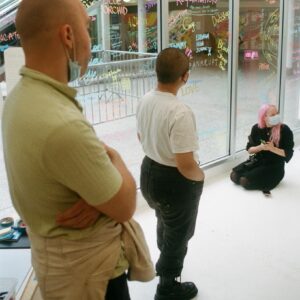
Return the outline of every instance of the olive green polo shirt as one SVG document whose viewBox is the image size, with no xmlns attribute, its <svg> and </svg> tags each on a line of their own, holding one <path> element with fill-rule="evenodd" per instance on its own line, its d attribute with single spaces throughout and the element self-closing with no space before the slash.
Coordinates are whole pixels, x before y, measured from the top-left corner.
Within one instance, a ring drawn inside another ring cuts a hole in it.
<svg viewBox="0 0 300 300">
<path fill-rule="evenodd" d="M 33 233 L 46 237 L 54 237 L 63 236 L 69 239 L 79 239 L 90 236 L 101 227 L 110 226 L 112 221 L 103 214 L 93 226 L 82 230 L 63 228 L 57 225 L 55 221 L 57 214 L 71 207 L 80 198 L 84 198 L 90 205 L 99 205 L 109 200 L 117 193 L 121 186 L 122 178 L 120 174 L 112 164 L 101 142 L 97 137 L 91 125 L 85 120 L 79 104 L 75 99 L 76 91 L 72 88 L 36 71 L 23 67 L 20 72 L 22 77 L 10 94 L 5 102 L 2 124 L 2 132 L 5 162 L 11 196 L 14 206 L 21 217 L 28 225 Z"/>
</svg>

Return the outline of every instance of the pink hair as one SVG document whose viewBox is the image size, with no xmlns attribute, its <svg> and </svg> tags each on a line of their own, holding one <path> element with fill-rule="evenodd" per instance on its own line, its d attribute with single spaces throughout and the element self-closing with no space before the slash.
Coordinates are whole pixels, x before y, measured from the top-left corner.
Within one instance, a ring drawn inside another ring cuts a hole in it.
<svg viewBox="0 0 300 300">
<path fill-rule="evenodd" d="M 258 126 L 259 128 L 263 128 L 267 127 L 265 120 L 266 115 L 268 110 L 272 107 L 273 107 L 277 110 L 276 106 L 271 104 L 263 104 L 259 110 L 258 117 Z M 271 140 L 277 147 L 279 146 L 280 136 L 281 127 L 282 123 L 280 123 L 272 127 L 271 132 Z"/>
</svg>

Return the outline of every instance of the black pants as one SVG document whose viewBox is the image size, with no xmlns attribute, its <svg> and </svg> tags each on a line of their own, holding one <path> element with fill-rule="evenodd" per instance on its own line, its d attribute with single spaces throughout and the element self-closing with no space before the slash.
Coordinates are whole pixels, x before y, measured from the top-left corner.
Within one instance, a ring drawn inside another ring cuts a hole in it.
<svg viewBox="0 0 300 300">
<path fill-rule="evenodd" d="M 198 209 L 199 202 L 203 187 L 203 181 L 199 182 L 190 180 L 181 175 L 177 168 L 165 166 L 157 163 L 149 158 L 145 157 L 142 164 L 141 171 L 141 191 L 149 206 L 155 210 L 157 219 L 157 244 L 160 251 L 160 256 L 156 264 L 156 271 L 159 276 L 171 276 L 175 277 L 180 276 L 183 266 L 184 259 L 187 252 L 187 248 L 188 242 L 194 233 Z"/>
<path fill-rule="evenodd" d="M 284 176 L 284 162 L 278 163 L 267 163 L 260 161 L 251 168 L 245 167 L 244 162 L 234 167 L 231 176 L 232 181 L 233 181 L 239 185 L 241 177 L 248 179 L 245 185 L 243 185 L 246 189 L 251 190 L 271 190 L 275 188 L 280 182 Z"/>
<path fill-rule="evenodd" d="M 125 273 L 120 276 L 109 281 L 106 293 L 105 300 L 130 300 L 130 298 L 127 281 L 127 277 Z"/>
</svg>

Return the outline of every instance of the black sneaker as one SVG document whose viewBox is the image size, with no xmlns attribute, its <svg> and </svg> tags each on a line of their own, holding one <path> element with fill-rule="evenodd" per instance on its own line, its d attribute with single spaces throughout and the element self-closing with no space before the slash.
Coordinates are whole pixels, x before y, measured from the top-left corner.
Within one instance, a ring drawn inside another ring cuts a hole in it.
<svg viewBox="0 0 300 300">
<path fill-rule="evenodd" d="M 162 286 L 164 285 L 158 284 L 155 296 L 155 300 L 188 300 L 192 299 L 196 296 L 198 292 L 197 288 L 193 282 L 185 282 L 181 283 L 174 280 L 174 282 L 170 285 Z"/>
</svg>

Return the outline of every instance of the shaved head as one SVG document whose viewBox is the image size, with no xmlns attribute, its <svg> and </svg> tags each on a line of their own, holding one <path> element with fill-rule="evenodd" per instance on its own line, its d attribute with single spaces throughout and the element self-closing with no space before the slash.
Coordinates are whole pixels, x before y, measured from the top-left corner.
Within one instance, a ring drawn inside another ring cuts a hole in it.
<svg viewBox="0 0 300 300">
<path fill-rule="evenodd" d="M 189 60 L 187 56 L 180 50 L 175 48 L 166 48 L 160 52 L 157 58 L 156 65 L 156 70 L 158 81 L 162 83 L 174 83 L 189 70 Z"/>
<path fill-rule="evenodd" d="M 78 0 L 23 0 L 19 7 L 16 18 L 16 27 L 17 31 L 20 35 L 22 43 L 34 39 L 39 39 L 50 34 L 53 34 L 53 31 L 58 30 L 60 26 L 67 24 L 74 25 L 80 14 L 80 9 L 83 9 L 81 2 Z"/>
<path fill-rule="evenodd" d="M 69 60 L 74 61 L 80 66 L 81 76 L 86 71 L 91 54 L 90 47 L 90 38 L 89 33 L 90 19 L 83 5 L 80 0 L 22 0 L 17 13 L 16 20 L 16 29 L 20 36 L 21 42 L 25 56 L 25 66 L 43 73 L 62 82 L 68 82 L 69 74 Z"/>
</svg>

